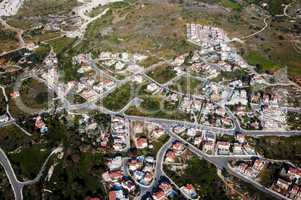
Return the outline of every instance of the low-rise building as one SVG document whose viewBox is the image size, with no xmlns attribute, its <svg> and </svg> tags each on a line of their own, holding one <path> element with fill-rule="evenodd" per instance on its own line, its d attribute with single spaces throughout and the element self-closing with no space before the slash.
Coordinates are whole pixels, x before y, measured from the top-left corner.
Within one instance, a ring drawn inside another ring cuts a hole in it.
<svg viewBox="0 0 301 200">
<path fill-rule="evenodd" d="M 230 153 L 230 149 L 231 145 L 230 142 L 223 142 L 219 141 L 219 143 L 218 141 L 216 145 L 217 151 L 217 153 L 221 155 L 229 155 Z"/>
<path fill-rule="evenodd" d="M 263 170 L 265 166 L 265 161 L 261 159 L 257 159 L 254 163 L 253 168 L 254 169 L 259 172 Z"/>
<path fill-rule="evenodd" d="M 138 139 L 137 139 L 136 143 L 136 147 L 139 149 L 143 149 L 148 147 L 148 142 L 146 138 L 140 138 Z"/>
<path fill-rule="evenodd" d="M 193 199 L 196 199 L 198 195 L 196 192 L 196 191 L 192 184 L 188 184 L 186 185 L 181 187 L 181 190 L 186 194 Z"/>
<path fill-rule="evenodd" d="M 290 180 L 296 179 L 300 179 L 301 175 L 301 168 L 296 168 L 290 167 L 288 170 L 287 175 L 289 176 Z"/>
<path fill-rule="evenodd" d="M 167 162 L 171 162 L 171 163 L 175 162 L 176 158 L 176 153 L 173 151 L 169 151 L 166 153 L 165 160 Z"/>
</svg>

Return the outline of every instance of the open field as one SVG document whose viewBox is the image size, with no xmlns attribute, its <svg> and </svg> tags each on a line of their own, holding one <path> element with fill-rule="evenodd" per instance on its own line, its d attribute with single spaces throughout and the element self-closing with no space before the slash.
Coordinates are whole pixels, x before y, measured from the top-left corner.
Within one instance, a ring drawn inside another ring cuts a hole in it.
<svg viewBox="0 0 301 200">
<path fill-rule="evenodd" d="M 25 29 L 26 30 L 32 28 L 40 23 L 44 23 L 45 25 L 45 21 L 49 20 L 48 17 L 50 15 L 61 15 L 61 16 L 69 14 L 72 10 L 78 4 L 76 0 L 46 0 L 48 1 L 42 0 L 25 0 L 17 15 L 10 17 L 8 17 L 8 24 L 17 28 Z"/>
<path fill-rule="evenodd" d="M 188 76 L 184 76 L 182 77 L 172 85 L 169 87 L 172 89 L 186 94 L 201 95 L 203 94 L 202 90 L 204 85 L 204 82 Z"/>
<path fill-rule="evenodd" d="M 25 145 L 31 143 L 31 138 L 23 133 L 19 128 L 14 125 L 10 125 L 0 129 L 0 139 L 1 147 L 4 151 L 8 152 L 16 150 L 16 149 L 22 145 Z"/>
<path fill-rule="evenodd" d="M 36 144 L 32 146 L 30 146 L 22 147 L 20 151 L 21 152 L 9 154 L 8 156 L 16 173 L 19 178 L 24 179 L 31 179 L 35 178 L 42 166 L 42 165 L 47 157 L 50 153 L 50 152 L 43 148 L 43 145 Z"/>
<path fill-rule="evenodd" d="M 187 165 L 187 167 L 182 170 L 175 172 L 170 170 L 170 166 L 164 166 L 164 169 L 168 176 L 180 187 L 187 184 L 191 184 L 195 187 L 196 191 L 201 198 L 204 199 L 227 200 L 228 198 L 225 193 L 223 186 L 223 184 L 219 178 L 216 173 L 216 168 L 204 160 L 201 160 L 195 156 L 190 156 L 190 158 L 186 160 L 187 159 L 182 158 L 182 165 Z"/>
<path fill-rule="evenodd" d="M 52 46 L 54 50 L 54 51 L 56 54 L 60 54 L 67 50 L 68 49 L 69 49 L 74 42 L 75 40 L 71 38 L 66 37 L 62 37 L 54 40 L 52 40 L 47 43 Z"/>
<path fill-rule="evenodd" d="M 6 51 L 7 51 L 18 48 L 19 44 L 18 45 L 18 41 L 16 37 L 16 33 L 8 30 L 5 30 L 0 24 L 0 54 Z"/>
<path fill-rule="evenodd" d="M 91 50 L 97 53 L 97 52 L 106 50 L 120 52 L 125 51 L 129 51 L 132 53 L 143 53 L 148 52 L 149 55 L 153 55 L 158 58 L 169 58 L 186 52 L 194 48 L 185 41 L 186 29 L 186 22 L 181 17 L 181 8 L 176 5 L 170 4 L 159 4 L 145 1 L 143 5 L 136 1 L 132 1 L 129 3 L 116 3 L 112 4 L 111 9 L 106 15 L 90 24 L 84 40 L 79 47 L 80 49 Z"/>
<path fill-rule="evenodd" d="M 167 65 L 163 65 L 156 68 L 156 69 L 148 73 L 149 76 L 153 79 L 161 84 L 163 84 L 170 80 L 176 76 L 176 72 L 173 68 L 172 66 Z"/>
<path fill-rule="evenodd" d="M 105 107 L 112 110 L 117 111 L 123 108 L 131 99 L 131 86 L 130 84 L 126 84 L 117 89 L 112 93 L 106 97 L 104 98 L 102 102 Z"/>
<path fill-rule="evenodd" d="M 255 147 L 257 152 L 267 158 L 281 160 L 281 159 L 290 161 L 301 166 L 301 149 L 299 148 L 301 144 L 301 137 L 260 137 L 260 138 L 253 139 L 255 138 L 249 138 L 250 144 Z"/>
</svg>

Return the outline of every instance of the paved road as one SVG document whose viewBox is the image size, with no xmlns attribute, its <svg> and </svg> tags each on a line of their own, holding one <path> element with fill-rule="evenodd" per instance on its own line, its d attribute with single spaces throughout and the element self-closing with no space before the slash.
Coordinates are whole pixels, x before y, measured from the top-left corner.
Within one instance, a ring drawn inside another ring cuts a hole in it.
<svg viewBox="0 0 301 200">
<path fill-rule="evenodd" d="M 6 174 L 8 178 L 14 193 L 15 199 L 16 200 L 22 200 L 23 198 L 22 190 L 24 185 L 19 181 L 18 180 L 12 167 L 10 162 L 5 153 L 2 149 L 1 147 L 0 150 L 0 163 L 4 169 Z"/>
<path fill-rule="evenodd" d="M 23 182 L 20 182 L 17 178 L 9 160 L 6 155 L 6 154 L 0 146 L 0 163 L 4 169 L 6 174 L 8 178 L 14 193 L 15 200 L 23 200 L 23 193 L 22 193 L 24 185 L 30 185 L 35 183 L 39 181 L 42 176 L 46 166 L 49 160 L 52 156 L 53 155 L 62 151 L 62 148 L 60 147 L 57 148 L 52 151 L 44 162 L 38 174 L 35 179 Z"/>
<path fill-rule="evenodd" d="M 230 174 L 246 182 L 251 184 L 256 188 L 262 191 L 263 192 L 268 194 L 277 199 L 286 199 L 285 197 L 278 193 L 266 188 L 255 181 L 233 170 L 229 167 L 229 160 L 236 159 L 249 159 L 255 156 L 249 156 L 249 158 L 245 157 L 233 157 L 213 156 L 209 156 L 204 153 L 193 145 L 192 145 L 171 131 L 169 131 L 170 136 L 184 143 L 189 150 L 193 153 L 201 158 L 202 158 L 214 165 L 218 168 L 227 170 Z"/>
</svg>

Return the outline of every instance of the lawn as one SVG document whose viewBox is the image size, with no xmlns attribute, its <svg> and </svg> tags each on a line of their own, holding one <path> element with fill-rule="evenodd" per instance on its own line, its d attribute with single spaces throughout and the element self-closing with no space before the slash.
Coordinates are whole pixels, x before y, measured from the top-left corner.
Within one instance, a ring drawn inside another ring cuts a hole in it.
<svg viewBox="0 0 301 200">
<path fill-rule="evenodd" d="M 42 45 L 44 44 L 40 45 L 37 49 L 34 50 L 35 55 L 36 55 L 38 60 L 40 63 L 44 61 L 44 60 L 48 55 L 51 49 L 49 46 L 50 45 Z"/>
<path fill-rule="evenodd" d="M 301 117 L 301 113 L 295 112 L 288 112 L 287 115 L 287 122 L 290 130 L 301 130 L 301 125 L 300 121 Z"/>
<path fill-rule="evenodd" d="M 152 142 L 153 146 L 154 146 L 153 149 L 153 154 L 156 155 L 160 149 L 169 139 L 170 138 L 169 135 L 165 134 L 163 135 L 159 138 Z"/>
</svg>

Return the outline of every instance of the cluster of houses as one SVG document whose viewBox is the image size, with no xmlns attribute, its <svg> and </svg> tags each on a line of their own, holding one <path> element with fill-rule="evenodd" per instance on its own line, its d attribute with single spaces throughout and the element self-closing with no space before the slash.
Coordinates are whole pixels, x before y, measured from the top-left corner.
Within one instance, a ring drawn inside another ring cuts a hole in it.
<svg viewBox="0 0 301 200">
<path fill-rule="evenodd" d="M 287 125 L 287 115 L 286 111 L 280 108 L 278 104 L 278 100 L 277 96 L 273 95 L 264 94 L 257 92 L 250 97 L 250 102 L 246 90 L 243 89 L 239 90 L 234 90 L 232 94 L 231 99 L 226 103 L 228 107 L 232 108 L 241 123 L 243 128 L 250 129 L 254 129 L 277 130 L 286 129 Z"/>
<path fill-rule="evenodd" d="M 181 158 L 183 155 L 186 149 L 183 143 L 182 143 L 178 141 L 174 141 L 168 151 L 166 152 L 164 162 L 165 160 L 165 164 L 174 164 L 181 163 Z M 198 197 L 198 195 L 193 185 L 191 184 L 187 184 L 180 187 L 182 193 L 183 193 L 188 197 L 192 199 L 197 199 Z M 172 166 L 173 171 L 174 170 L 181 169 L 186 166 L 181 164 L 178 166 L 176 165 Z"/>
<path fill-rule="evenodd" d="M 231 41 L 223 30 L 219 28 L 208 26 L 201 25 L 197 24 L 187 24 L 187 40 L 202 47 L 199 51 L 195 52 L 192 58 L 192 62 L 193 63 L 192 69 L 197 72 L 204 72 L 208 77 L 213 78 L 217 77 L 221 71 L 230 72 L 239 68 L 247 68 L 248 66 L 247 64 L 232 47 L 230 47 L 228 43 Z M 207 62 L 202 62 L 202 60 L 205 61 Z"/>
<path fill-rule="evenodd" d="M 231 119 L 227 114 L 225 109 L 207 100 L 200 99 L 196 99 L 189 97 L 184 97 L 180 103 L 179 110 L 183 111 L 183 112 L 191 114 L 196 118 L 198 122 L 208 126 L 220 127 L 221 128 L 230 128 L 234 125 Z"/>
<path fill-rule="evenodd" d="M 197 121 L 205 125 L 223 128 L 229 128 L 233 127 L 233 122 L 226 112 L 225 109 L 210 101 L 205 99 L 195 98 L 187 96 L 183 96 L 182 94 L 178 94 L 174 92 L 163 89 L 155 83 L 150 83 L 145 90 L 154 94 L 162 94 L 167 102 L 170 102 L 171 104 L 178 105 L 178 110 L 191 115 L 191 119 L 193 119 L 193 121 Z M 213 87 L 209 87 L 211 88 L 207 88 L 211 95 L 215 96 L 216 100 L 222 97 L 218 96 L 222 93 Z M 227 94 L 222 94 L 225 95 Z"/>
<path fill-rule="evenodd" d="M 238 172 L 244 175 L 254 179 L 258 177 L 264 168 L 266 167 L 267 163 L 265 160 L 261 159 L 257 159 L 254 161 L 250 161 L 252 160 L 239 162 L 235 165 L 234 169 Z"/>
<path fill-rule="evenodd" d="M 293 167 L 289 164 L 283 164 L 281 169 L 280 172 L 276 174 L 278 175 L 274 175 L 275 180 L 273 180 L 273 183 L 270 188 L 271 189 L 290 199 L 296 200 L 300 200 L 301 198 L 301 169 L 299 168 Z M 243 175 L 253 179 L 255 180 L 259 180 L 260 179 L 260 175 L 263 170 L 267 168 L 268 170 L 270 162 L 270 161 L 258 158 L 254 160 L 240 161 L 236 161 L 233 167 L 233 169 Z"/>
<path fill-rule="evenodd" d="M 139 62 L 140 63 L 147 58 L 147 56 L 139 54 L 130 54 L 125 52 L 121 53 L 103 52 L 101 52 L 98 57 L 97 60 L 100 64 L 106 67 L 110 70 L 112 70 L 117 73 L 123 71 L 136 72 L 140 70 L 141 72 L 141 67 L 139 66 Z"/>
<path fill-rule="evenodd" d="M 222 29 L 214 27 L 201 25 L 199 24 L 187 24 L 187 38 L 188 40 L 196 43 L 203 46 L 208 46 L 217 45 L 221 43 L 229 42 L 230 41 L 226 34 Z"/>
<path fill-rule="evenodd" d="M 160 180 L 159 184 L 154 190 L 152 193 L 152 200 L 163 200 L 175 197 L 176 196 L 178 196 L 176 191 L 174 189 L 171 183 L 167 180 Z"/>
<path fill-rule="evenodd" d="M 235 89 L 237 90 L 234 90 L 228 102 L 227 100 L 227 105 L 238 105 L 247 106 L 248 104 L 248 95 L 246 90 L 242 89 L 241 90 Z M 237 81 L 240 82 L 242 81 Z"/>
<path fill-rule="evenodd" d="M 169 163 L 173 163 L 176 162 L 178 156 L 182 155 L 183 151 L 184 153 L 185 148 L 184 144 L 178 141 L 174 141 L 172 144 L 171 148 L 166 152 L 165 158 L 165 162 Z"/>
<path fill-rule="evenodd" d="M 242 106 L 244 105 L 235 104 L 237 105 L 229 106 L 239 120 L 241 124 L 242 128 L 252 130 L 258 130 L 262 129 L 262 124 L 259 118 L 259 113 L 257 112 L 252 111 L 248 106 Z"/>
<path fill-rule="evenodd" d="M 287 112 L 279 107 L 279 97 L 275 94 L 266 93 L 260 92 L 256 92 L 251 98 L 251 100 L 252 104 L 256 106 L 259 112 L 262 114 L 260 120 L 261 118 L 262 125 L 264 129 L 276 129 L 278 130 L 287 128 Z"/>
<path fill-rule="evenodd" d="M 295 200 L 301 200 L 301 168 L 291 167 L 293 166 L 289 166 L 287 167 L 283 167 L 277 180 L 278 181 L 275 181 L 271 188 L 275 191 L 279 193 L 280 193 L 288 198 Z"/>
<path fill-rule="evenodd" d="M 113 149 L 117 152 L 122 152 L 128 150 L 129 146 L 130 146 L 129 141 L 130 141 L 129 137 L 129 121 L 126 119 L 122 117 L 118 116 L 112 116 L 111 121 L 111 134 L 113 141 Z"/>
<path fill-rule="evenodd" d="M 58 96 L 63 97 L 69 96 L 73 94 L 81 96 L 84 100 L 89 102 L 97 100 L 101 94 L 113 88 L 116 83 L 112 80 L 108 78 L 101 74 L 96 74 L 94 69 L 92 67 L 91 58 L 91 54 L 80 54 L 72 58 L 72 63 L 75 65 L 79 65 L 78 73 L 82 76 L 79 81 L 71 81 L 66 84 L 59 84 L 59 72 L 57 66 L 58 62 L 55 52 L 51 51 L 44 61 L 45 66 L 47 67 L 44 73 L 41 74 L 42 79 L 46 80 L 48 87 L 49 87 L 55 90 Z M 70 100 L 76 101 L 76 96 L 73 97 L 75 98 Z"/>
<path fill-rule="evenodd" d="M 233 155 L 231 156 L 240 155 L 256 155 L 256 153 L 255 149 L 248 144 L 244 135 L 243 134 L 239 134 L 235 137 L 237 138 L 232 138 L 231 141 L 226 141 L 222 139 L 217 139 L 216 134 L 206 130 L 204 130 L 193 128 L 186 128 L 183 126 L 176 126 L 173 128 L 173 132 L 180 135 L 192 144 L 194 145 L 203 151 L 207 154 L 212 155 Z"/>
<path fill-rule="evenodd" d="M 156 163 L 154 157 L 150 156 L 139 156 L 131 158 L 128 161 L 128 168 L 131 175 L 134 180 L 139 184 L 141 184 L 145 186 L 150 185 L 154 178 L 155 169 L 155 165 Z"/>
<path fill-rule="evenodd" d="M 154 148 L 153 143 L 164 135 L 165 135 L 165 129 L 160 126 L 159 124 L 153 123 L 149 123 L 139 122 L 134 121 L 132 124 L 133 138 L 135 146 L 138 150 L 147 149 L 152 149 Z"/>
<path fill-rule="evenodd" d="M 102 174 L 102 177 L 105 182 L 105 185 L 109 191 L 108 193 L 109 199 L 110 200 L 118 200 L 116 199 L 124 200 L 128 200 L 130 195 L 136 196 L 139 191 L 139 188 L 132 179 L 128 176 L 127 176 L 122 167 L 123 165 L 123 160 L 121 156 L 118 156 L 108 160 L 106 164 L 107 164 L 108 170 Z"/>
<path fill-rule="evenodd" d="M 76 94 L 78 94 L 88 101 L 92 101 L 97 99 L 99 95 L 111 89 L 115 86 L 116 83 L 112 80 L 108 78 L 103 74 L 95 74 L 95 72 L 92 66 L 93 65 L 92 61 L 91 54 L 80 54 L 74 57 L 73 58 L 73 64 L 77 64 L 81 66 L 78 70 L 78 72 L 82 75 L 79 82 L 75 82 L 74 86 L 76 87 Z"/>
</svg>

